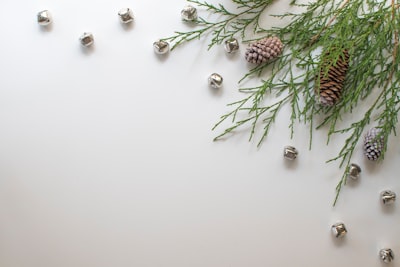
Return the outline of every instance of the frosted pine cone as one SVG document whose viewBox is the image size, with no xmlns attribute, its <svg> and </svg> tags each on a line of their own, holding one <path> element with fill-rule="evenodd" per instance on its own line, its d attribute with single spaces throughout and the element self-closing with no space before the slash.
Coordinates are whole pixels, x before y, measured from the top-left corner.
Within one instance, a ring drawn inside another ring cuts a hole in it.
<svg viewBox="0 0 400 267">
<path fill-rule="evenodd" d="M 384 136 L 382 135 L 378 138 L 377 139 L 378 135 L 382 132 L 382 129 L 378 128 L 371 128 L 367 133 L 364 138 L 364 152 L 367 158 L 370 160 L 376 161 L 381 155 L 384 148 L 385 142 Z"/>
<path fill-rule="evenodd" d="M 260 40 L 254 43 L 250 44 L 246 51 L 245 56 L 246 60 L 251 63 L 258 64 L 264 63 L 273 59 L 277 57 L 281 54 L 283 49 L 283 45 L 281 41 L 278 37 L 269 37 Z"/>
<path fill-rule="evenodd" d="M 349 67 L 349 55 L 347 50 L 344 50 L 342 55 L 340 55 L 336 62 L 337 63 L 331 62 L 332 58 L 326 58 L 329 56 L 329 52 L 325 54 L 322 64 L 319 76 L 319 91 L 318 89 L 319 96 L 319 100 L 320 104 L 327 106 L 331 106 L 336 104 L 340 100 L 343 86 L 344 85 L 345 77 Z M 326 66 L 330 66 L 327 73 L 326 72 Z"/>
</svg>

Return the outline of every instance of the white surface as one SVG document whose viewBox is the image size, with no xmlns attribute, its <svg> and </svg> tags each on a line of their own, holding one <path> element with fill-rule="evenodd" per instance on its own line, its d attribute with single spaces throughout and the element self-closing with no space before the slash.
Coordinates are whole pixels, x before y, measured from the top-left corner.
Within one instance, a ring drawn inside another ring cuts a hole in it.
<svg viewBox="0 0 400 267">
<path fill-rule="evenodd" d="M 332 208 L 335 186 L 342 172 L 335 163 L 326 165 L 324 161 L 335 155 L 343 142 L 339 136 L 327 147 L 324 131 L 315 133 L 313 150 L 308 152 L 308 126 L 299 125 L 294 140 L 289 139 L 287 112 L 283 112 L 264 145 L 258 150 L 254 142 L 247 142 L 248 131 L 216 144 L 211 140 L 217 133 L 210 130 L 219 117 L 228 110 L 226 104 L 242 97 L 237 91 L 237 82 L 249 67 L 243 61 L 244 45 L 239 56 L 231 58 L 226 56 L 222 47 L 206 52 L 207 42 L 197 42 L 182 47 L 164 59 L 155 56 L 151 45 L 157 38 L 171 35 L 174 30 L 187 29 L 180 19 L 180 11 L 186 1 L 138 1 L 50 0 L 34 1 L 2 0 L 0 4 L 0 30 L 2 37 L 0 44 L 0 267 L 108 267 L 112 266 L 165 267 L 362 266 L 382 266 L 377 255 L 381 247 L 390 247 L 400 256 L 399 204 L 388 210 L 379 205 L 379 192 L 385 188 L 400 192 L 398 173 L 399 149 L 397 137 L 393 139 L 385 162 L 376 166 L 365 162 L 359 148 L 354 159 L 363 167 L 362 179 L 358 183 L 345 187 L 337 206 Z M 48 8 L 55 18 L 51 31 L 42 31 L 35 21 L 36 12 Z M 121 7 L 132 7 L 136 23 L 130 28 L 121 27 L 116 14 Z M 348 236 L 339 243 L 332 238 L 329 226 L 338 221 L 344 221 L 349 231 Z M 224 86 L 218 95 L 207 87 L 207 76 L 217 71 L 224 76 Z M 286 164 L 282 157 L 282 148 L 290 143 L 301 151 L 295 164 Z M 95 39 L 95 48 L 87 51 L 81 49 L 77 38 L 85 31 L 93 32 Z M 398 258 L 392 266 L 400 266 Z"/>
</svg>

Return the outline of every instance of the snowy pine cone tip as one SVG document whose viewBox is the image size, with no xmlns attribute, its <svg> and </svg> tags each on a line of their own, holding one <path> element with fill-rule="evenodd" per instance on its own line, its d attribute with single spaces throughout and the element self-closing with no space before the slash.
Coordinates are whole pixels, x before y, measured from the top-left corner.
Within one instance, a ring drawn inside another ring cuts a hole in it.
<svg viewBox="0 0 400 267">
<path fill-rule="evenodd" d="M 382 134 L 378 139 L 378 135 L 382 132 L 382 129 L 378 128 L 371 128 L 366 134 L 364 138 L 364 152 L 366 156 L 369 160 L 375 161 L 379 159 L 381 155 L 384 148 L 385 142 L 384 136 Z"/>
<path fill-rule="evenodd" d="M 261 64 L 267 62 L 276 58 L 281 54 L 283 49 L 283 45 L 281 41 L 278 37 L 268 37 L 263 39 L 262 39 L 249 45 L 245 54 L 245 57 L 248 62 L 256 64 Z"/>
</svg>

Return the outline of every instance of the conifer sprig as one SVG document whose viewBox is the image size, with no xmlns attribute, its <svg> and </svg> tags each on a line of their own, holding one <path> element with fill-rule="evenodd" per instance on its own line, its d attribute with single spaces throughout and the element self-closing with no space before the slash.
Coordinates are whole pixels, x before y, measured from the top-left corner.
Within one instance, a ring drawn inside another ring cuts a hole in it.
<svg viewBox="0 0 400 267">
<path fill-rule="evenodd" d="M 161 39 L 172 43 L 171 50 L 184 43 L 201 38 L 211 33 L 212 37 L 208 46 L 209 49 L 216 45 L 220 44 L 225 40 L 229 39 L 235 36 L 241 36 L 242 39 L 245 39 L 249 32 L 255 33 L 261 29 L 260 24 L 259 24 L 263 11 L 275 0 L 233 0 L 231 1 L 237 5 L 236 11 L 230 11 L 221 4 L 215 5 L 205 1 L 193 0 L 188 0 L 188 2 L 206 10 L 211 14 L 217 15 L 214 21 L 201 17 L 200 17 L 194 22 L 197 27 L 196 29 L 184 32 L 182 31 L 176 31 L 175 35 Z"/>
<path fill-rule="evenodd" d="M 294 125 L 298 122 L 306 123 L 310 130 L 310 148 L 314 129 L 328 128 L 327 139 L 328 143 L 335 134 L 345 134 L 347 138 L 337 156 L 327 162 L 338 161 L 344 172 L 336 188 L 335 205 L 343 186 L 346 184 L 348 171 L 355 150 L 360 144 L 360 139 L 365 132 L 367 126 L 380 128 L 385 141 L 384 150 L 381 157 L 383 160 L 390 134 L 395 134 L 400 108 L 400 97 L 399 90 L 400 74 L 399 67 L 400 59 L 398 30 L 400 23 L 399 4 L 394 0 L 389 1 L 369 0 L 344 0 L 340 1 L 320 0 L 302 4 L 295 0 L 289 3 L 304 11 L 297 13 L 284 12 L 273 17 L 290 19 L 284 27 L 261 28 L 259 20 L 264 16 L 264 9 L 274 1 L 246 0 L 248 1 L 232 0 L 237 6 L 238 13 L 226 10 L 221 3 L 217 6 L 196 0 L 189 0 L 200 7 L 204 7 L 211 12 L 222 15 L 223 19 L 213 22 L 198 19 L 199 28 L 185 33 L 181 32 L 164 40 L 175 42 L 174 47 L 188 41 L 204 37 L 207 32 L 212 32 L 209 48 L 225 40 L 240 33 L 243 41 L 271 36 L 278 36 L 285 46 L 283 55 L 267 64 L 256 66 L 245 74 L 242 80 L 257 79 L 260 85 L 238 89 L 245 94 L 244 98 L 227 105 L 232 109 L 222 116 L 212 129 L 226 127 L 214 140 L 222 138 L 238 130 L 249 126 L 250 140 L 260 131 L 258 146 L 265 140 L 282 107 L 288 105 L 291 111 L 289 128 L 291 137 L 294 133 Z M 322 106 L 316 99 L 320 88 L 319 73 L 327 74 L 343 55 L 344 49 L 349 55 L 349 67 L 342 89 L 340 101 L 333 106 L 328 107 Z M 343 120 L 356 109 L 365 114 L 359 119 Z M 247 30 L 253 26 L 251 39 L 247 34 Z M 360 103 L 372 103 L 366 107 Z"/>
</svg>

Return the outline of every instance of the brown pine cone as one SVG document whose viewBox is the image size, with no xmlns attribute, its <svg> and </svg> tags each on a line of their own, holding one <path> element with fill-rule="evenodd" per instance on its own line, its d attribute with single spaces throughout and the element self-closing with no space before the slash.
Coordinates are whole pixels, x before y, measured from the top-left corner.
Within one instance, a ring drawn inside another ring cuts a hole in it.
<svg viewBox="0 0 400 267">
<path fill-rule="evenodd" d="M 251 63 L 258 64 L 264 63 L 273 59 L 277 57 L 281 54 L 283 49 L 283 45 L 281 41 L 278 37 L 268 37 L 263 39 L 262 39 L 249 45 L 245 54 L 246 60 Z"/>
<path fill-rule="evenodd" d="M 332 62 L 332 58 L 327 59 L 327 56 L 329 56 L 329 52 L 325 53 L 323 58 L 320 72 L 319 77 L 319 89 L 317 85 L 317 90 L 319 94 L 319 100 L 320 104 L 327 106 L 333 106 L 340 100 L 341 96 L 342 90 L 347 72 L 349 67 L 349 54 L 347 50 L 343 50 L 343 54 L 339 55 L 339 57 L 336 62 Z M 328 71 L 326 74 L 325 71 L 327 66 L 330 66 Z"/>
</svg>

